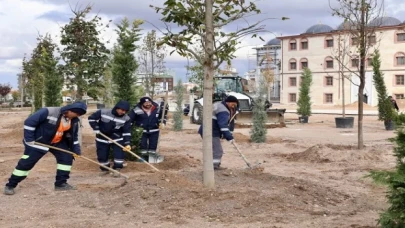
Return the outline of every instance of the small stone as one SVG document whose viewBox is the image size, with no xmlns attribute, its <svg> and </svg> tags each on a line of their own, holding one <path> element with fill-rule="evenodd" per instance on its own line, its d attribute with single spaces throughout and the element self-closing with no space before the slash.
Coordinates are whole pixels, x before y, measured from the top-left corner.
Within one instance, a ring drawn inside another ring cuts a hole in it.
<svg viewBox="0 0 405 228">
<path fill-rule="evenodd" d="M 170 182 L 170 180 L 169 179 L 165 179 L 166 182 Z"/>
</svg>

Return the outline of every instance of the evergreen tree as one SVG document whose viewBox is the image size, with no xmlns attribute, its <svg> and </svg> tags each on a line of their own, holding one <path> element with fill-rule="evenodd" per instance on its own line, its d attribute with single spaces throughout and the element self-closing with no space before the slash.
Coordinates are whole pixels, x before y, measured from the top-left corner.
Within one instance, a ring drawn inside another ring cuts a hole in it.
<svg viewBox="0 0 405 228">
<path fill-rule="evenodd" d="M 40 68 L 41 73 L 44 75 L 44 96 L 45 106 L 52 107 L 56 107 L 62 105 L 62 93 L 61 93 L 63 85 L 63 77 L 57 65 L 59 59 L 54 56 L 54 52 L 56 48 L 56 44 L 52 42 L 50 35 L 46 35 L 41 42 L 42 49 L 41 51 L 41 55 L 39 60 Z"/>
<path fill-rule="evenodd" d="M 252 116 L 253 125 L 250 131 L 250 140 L 253 142 L 258 143 L 262 143 L 266 141 L 267 130 L 266 125 L 267 119 L 267 115 L 265 106 L 266 98 L 266 91 L 267 93 L 266 83 L 262 82 L 264 83 L 260 83 L 260 86 L 258 92 L 258 97 L 253 101 L 255 101 L 253 109 L 253 118 Z"/>
<path fill-rule="evenodd" d="M 91 11 L 91 6 L 87 6 L 82 10 L 78 9 L 72 10 L 74 17 L 70 19 L 69 23 L 62 27 L 61 36 L 61 43 L 64 47 L 61 52 L 61 56 L 65 64 L 63 68 L 65 76 L 70 85 L 77 88 L 76 98 L 80 100 L 86 94 L 94 99 L 98 99 L 99 94 L 104 85 L 102 78 L 108 59 L 108 50 L 99 38 L 100 33 L 102 29 L 103 24 L 99 15 L 96 15 L 89 20 L 87 16 Z M 104 26 L 108 28 L 108 24 Z"/>
<path fill-rule="evenodd" d="M 378 96 L 378 119 L 384 121 L 389 121 L 394 120 L 395 116 L 395 111 L 393 106 L 389 98 L 388 99 L 386 84 L 385 86 L 384 76 L 380 69 L 381 63 L 381 59 L 380 54 L 378 50 L 375 50 L 373 58 L 372 57 L 373 75 L 374 85 L 376 89 Z"/>
<path fill-rule="evenodd" d="M 113 81 L 116 86 L 114 94 L 116 100 L 124 100 L 128 101 L 131 105 L 135 105 L 137 103 L 135 91 L 134 87 L 137 79 L 135 73 L 138 67 L 138 63 L 135 58 L 133 54 L 137 47 L 135 43 L 140 40 L 140 30 L 139 26 L 143 23 L 141 20 L 134 20 L 131 25 L 127 18 L 124 18 L 121 22 L 121 24 L 117 25 L 118 29 L 116 31 L 118 35 L 118 41 L 114 48 L 113 52 L 112 67 L 112 73 Z"/>
<path fill-rule="evenodd" d="M 297 104 L 298 108 L 297 109 L 297 114 L 301 115 L 302 116 L 310 116 L 311 114 L 311 106 L 312 104 L 310 94 L 310 87 L 312 84 L 312 73 L 309 68 L 305 68 L 302 74 L 302 80 L 299 91 L 299 98 Z"/>
<path fill-rule="evenodd" d="M 376 183 L 382 184 L 388 187 L 387 195 L 386 196 L 390 205 L 388 209 L 382 213 L 380 215 L 378 222 L 383 228 L 400 228 L 405 227 L 405 158 L 405 130 L 404 126 L 405 122 L 405 114 L 400 114 L 397 120 L 398 129 L 397 127 L 396 137 L 391 140 L 395 143 L 394 150 L 394 155 L 396 158 L 396 168 L 392 171 L 372 171 L 369 176 L 373 178 Z"/>
<path fill-rule="evenodd" d="M 183 128 L 183 110 L 182 106 L 184 98 L 184 91 L 185 89 L 182 84 L 182 80 L 180 79 L 177 84 L 174 88 L 174 90 L 176 94 L 176 110 L 173 115 L 174 123 L 173 130 L 176 131 L 181 131 Z"/>
</svg>

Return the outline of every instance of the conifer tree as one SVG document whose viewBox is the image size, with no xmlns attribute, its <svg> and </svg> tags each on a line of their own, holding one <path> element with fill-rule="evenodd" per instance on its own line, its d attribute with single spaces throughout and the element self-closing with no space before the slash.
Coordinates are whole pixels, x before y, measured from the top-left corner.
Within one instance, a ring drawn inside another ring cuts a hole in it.
<svg viewBox="0 0 405 228">
<path fill-rule="evenodd" d="M 373 178 L 374 181 L 379 184 L 382 184 L 388 187 L 387 195 L 386 196 L 388 200 L 389 206 L 387 210 L 380 214 L 378 222 L 383 228 L 396 228 L 405 227 L 405 158 L 405 114 L 400 114 L 397 119 L 397 130 L 395 138 L 391 139 L 395 144 L 393 152 L 396 159 L 396 166 L 394 170 L 390 171 L 372 171 L 369 176 Z"/>
<path fill-rule="evenodd" d="M 299 114 L 302 116 L 310 116 L 311 114 L 311 107 L 312 103 L 311 102 L 310 91 L 310 87 L 312 83 L 312 73 L 309 68 L 305 68 L 302 74 L 302 80 L 299 91 L 299 98 L 297 102 L 297 106 L 298 106 L 297 110 L 297 114 Z"/>
<path fill-rule="evenodd" d="M 395 111 L 389 98 L 388 97 L 387 90 L 384 79 L 384 76 L 380 69 L 381 64 L 381 60 L 379 51 L 375 49 L 374 55 L 372 59 L 373 73 L 373 77 L 374 85 L 376 89 L 378 96 L 378 119 L 384 121 L 390 121 L 394 120 L 395 116 Z"/>
<path fill-rule="evenodd" d="M 260 85 L 258 92 L 258 97 L 254 100 L 253 115 L 252 119 L 253 123 L 253 125 L 250 132 L 250 140 L 253 142 L 258 143 L 262 143 L 266 141 L 267 130 L 266 126 L 267 118 L 266 107 L 265 109 L 266 96 L 267 88 L 266 87 L 267 83 L 261 82 Z"/>
<path fill-rule="evenodd" d="M 42 41 L 42 47 L 40 60 L 41 72 L 44 76 L 44 96 L 45 106 L 50 107 L 56 107 L 62 105 L 62 93 L 61 93 L 63 85 L 63 76 L 61 73 L 60 69 L 57 64 L 59 59 L 54 56 L 54 53 L 56 48 L 56 44 L 51 39 L 50 35 L 46 35 Z"/>
<path fill-rule="evenodd" d="M 137 49 L 136 42 L 140 40 L 140 30 L 139 26 L 143 23 L 141 20 L 134 20 L 131 26 L 128 19 L 124 18 L 121 23 L 117 25 L 118 29 L 116 31 L 118 35 L 118 41 L 113 50 L 112 69 L 112 73 L 113 81 L 115 85 L 115 90 L 114 95 L 117 101 L 120 100 L 124 100 L 128 101 L 131 105 L 135 105 L 137 100 L 136 101 L 135 84 L 137 79 L 135 73 L 138 67 L 138 63 L 133 54 L 136 49 Z"/>
<path fill-rule="evenodd" d="M 182 84 L 182 79 L 178 80 L 177 84 L 174 88 L 174 90 L 176 94 L 176 111 L 175 111 L 173 116 L 174 122 L 173 130 L 176 131 L 181 131 L 183 128 L 183 121 L 182 117 L 183 115 L 183 111 L 182 106 L 184 98 L 184 90 L 185 90 Z"/>
</svg>

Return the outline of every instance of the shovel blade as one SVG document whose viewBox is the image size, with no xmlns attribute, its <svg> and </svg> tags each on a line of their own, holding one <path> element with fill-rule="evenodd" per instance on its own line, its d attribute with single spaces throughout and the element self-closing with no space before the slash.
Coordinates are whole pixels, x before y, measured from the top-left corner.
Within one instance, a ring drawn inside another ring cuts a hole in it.
<svg viewBox="0 0 405 228">
<path fill-rule="evenodd" d="M 154 153 L 153 154 L 149 154 L 148 157 L 148 162 L 151 163 L 160 163 L 164 161 L 164 156 Z"/>
</svg>

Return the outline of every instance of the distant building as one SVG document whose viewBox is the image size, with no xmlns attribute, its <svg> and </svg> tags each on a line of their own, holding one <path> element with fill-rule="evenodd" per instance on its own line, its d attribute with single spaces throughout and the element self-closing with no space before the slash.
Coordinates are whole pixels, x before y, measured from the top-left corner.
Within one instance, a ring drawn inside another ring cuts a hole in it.
<svg viewBox="0 0 405 228">
<path fill-rule="evenodd" d="M 153 82 L 155 83 L 155 91 L 156 93 L 160 93 L 166 91 L 166 90 L 171 91 L 173 91 L 174 81 L 174 71 L 166 71 L 168 72 L 154 74 L 155 75 L 152 81 Z M 137 83 L 138 85 L 142 85 L 145 83 L 146 75 L 148 74 L 142 72 L 137 74 Z"/>
<path fill-rule="evenodd" d="M 298 99 L 299 87 L 301 80 L 301 75 L 304 68 L 309 68 L 313 74 L 313 84 L 311 88 L 311 97 L 314 105 L 337 105 L 341 104 L 342 96 L 340 74 L 342 72 L 353 81 L 345 80 L 345 99 L 346 103 L 352 103 L 358 101 L 358 90 L 359 78 L 352 73 L 358 71 L 359 63 L 359 57 L 356 53 L 356 40 L 349 33 L 350 25 L 343 23 L 335 29 L 327 25 L 319 24 L 310 27 L 304 33 L 297 35 L 277 37 L 281 40 L 281 54 L 282 58 L 281 69 L 281 102 L 285 104 L 296 103 Z M 373 106 L 377 105 L 377 95 L 372 79 L 373 75 L 371 63 L 372 55 L 374 49 L 379 49 L 381 56 L 381 69 L 384 74 L 388 95 L 392 95 L 395 99 L 404 99 L 405 87 L 404 81 L 405 73 L 405 23 L 393 17 L 382 17 L 371 21 L 369 25 L 375 27 L 375 34 L 368 38 L 370 47 L 367 58 L 366 65 L 365 87 L 363 96 L 366 103 Z M 343 47 L 347 47 L 347 53 L 354 53 L 346 58 L 348 62 L 342 67 L 336 59 L 339 48 L 341 51 Z"/>
</svg>

